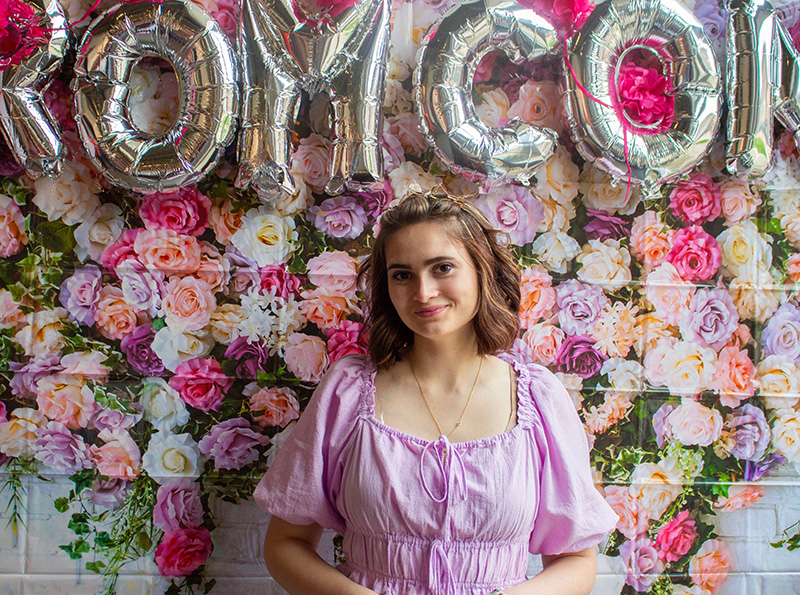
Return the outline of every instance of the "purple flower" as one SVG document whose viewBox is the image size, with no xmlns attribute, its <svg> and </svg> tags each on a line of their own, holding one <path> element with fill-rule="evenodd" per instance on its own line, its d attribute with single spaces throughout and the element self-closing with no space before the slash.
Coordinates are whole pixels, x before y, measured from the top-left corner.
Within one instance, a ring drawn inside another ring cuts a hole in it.
<svg viewBox="0 0 800 595">
<path fill-rule="evenodd" d="M 138 310 L 146 312 L 152 317 L 157 316 L 161 306 L 162 298 L 165 292 L 164 273 L 156 269 L 147 267 L 136 259 L 129 258 L 120 263 L 115 271 L 121 282 L 123 296 L 128 303 Z"/>
<path fill-rule="evenodd" d="M 589 378 L 599 373 L 603 363 L 608 357 L 594 348 L 594 342 L 589 338 L 582 336 L 567 336 L 561 346 L 556 356 L 556 362 L 559 372 L 576 374 L 585 379 Z"/>
<path fill-rule="evenodd" d="M 357 199 L 351 194 L 325 199 L 320 205 L 311 207 L 307 216 L 314 226 L 323 233 L 338 238 L 353 239 L 359 237 L 364 230 L 367 218 L 364 208 L 358 204 Z"/>
<path fill-rule="evenodd" d="M 228 259 L 232 273 L 231 276 L 231 289 L 236 295 L 246 293 L 250 286 L 260 287 L 260 275 L 258 265 L 245 257 L 233 246 L 229 244 L 226 248 L 224 257 Z"/>
<path fill-rule="evenodd" d="M 762 333 L 761 339 L 764 356 L 775 355 L 785 355 L 796 361 L 800 361 L 800 308 L 788 302 L 783 304 L 768 322 Z"/>
<path fill-rule="evenodd" d="M 215 469 L 219 470 L 224 469 L 237 470 L 257 460 L 259 455 L 257 447 L 269 443 L 269 438 L 253 430 L 249 421 L 241 417 L 227 420 L 215 426 L 199 441 L 199 447 L 202 453 L 214 461 Z"/>
<path fill-rule="evenodd" d="M 143 414 L 139 413 L 126 413 L 117 409 L 110 409 L 103 407 L 97 407 L 91 421 L 92 426 L 99 431 L 106 429 L 110 431 L 115 430 L 128 430 L 141 420 Z"/>
<path fill-rule="evenodd" d="M 653 416 L 652 422 L 656 435 L 656 444 L 659 449 L 663 447 L 666 441 L 671 440 L 672 434 L 667 419 L 672 412 L 679 406 L 675 404 L 663 404 L 656 412 Z"/>
<path fill-rule="evenodd" d="M 664 570 L 664 565 L 657 551 L 649 537 L 643 536 L 634 541 L 630 540 L 625 541 L 620 547 L 620 555 L 626 566 L 628 571 L 626 583 L 639 592 L 647 592 Z"/>
<path fill-rule="evenodd" d="M 46 353 L 42 354 L 37 354 L 35 357 L 24 364 L 17 362 L 9 362 L 10 370 L 14 373 L 9 385 L 12 393 L 19 398 L 35 398 L 37 394 L 36 384 L 40 378 L 59 372 L 64 368 L 60 364 L 60 358 L 58 354 L 52 353 Z"/>
<path fill-rule="evenodd" d="M 265 365 L 269 358 L 269 350 L 262 340 L 249 343 L 246 337 L 237 337 L 228 347 L 225 352 L 225 358 L 230 359 L 236 362 L 235 372 L 237 377 L 244 378 L 253 379 L 257 378 L 258 372 L 263 370 Z"/>
<path fill-rule="evenodd" d="M 751 461 L 757 461 L 761 459 L 769 445 L 770 439 L 770 429 L 762 409 L 749 404 L 744 404 L 727 416 L 725 425 L 730 431 L 730 435 L 734 445 L 729 450 L 736 458 Z"/>
<path fill-rule="evenodd" d="M 723 40 L 727 30 L 727 16 L 725 11 L 720 8 L 717 0 L 698 0 L 694 9 L 694 14 L 702 25 L 706 34 L 712 42 Z"/>
<path fill-rule="evenodd" d="M 15 158 L 7 144 L 2 136 L 0 136 L 0 176 L 12 178 L 20 177 L 26 171 Z"/>
<path fill-rule="evenodd" d="M 583 284 L 576 280 L 570 279 L 556 287 L 559 325 L 564 332 L 569 335 L 584 335 L 591 329 L 607 305 L 609 300 L 601 288 Z"/>
<path fill-rule="evenodd" d="M 528 189 L 512 184 L 495 184 L 479 197 L 474 204 L 486 217 L 493 226 L 505 232 L 511 243 L 521 246 L 533 242 L 537 229 L 544 219 L 544 207 L 539 201 Z"/>
<path fill-rule="evenodd" d="M 501 354 L 501 359 L 509 363 L 515 362 L 521 365 L 527 365 L 533 361 L 531 349 L 526 342 L 517 337 L 509 350 Z"/>
<path fill-rule="evenodd" d="M 147 323 L 136 327 L 133 332 L 122 338 L 121 345 L 121 349 L 126 356 L 129 364 L 135 371 L 145 376 L 160 376 L 165 370 L 164 364 L 152 348 L 152 345 L 156 334 L 151 323 Z"/>
<path fill-rule="evenodd" d="M 584 229 L 588 240 L 597 239 L 602 241 L 608 239 L 616 240 L 630 236 L 630 225 L 622 218 L 612 215 L 605 211 L 601 210 L 587 209 L 587 214 L 590 218 Z"/>
<path fill-rule="evenodd" d="M 739 323 L 738 313 L 728 292 L 721 289 L 701 289 L 693 296 L 688 310 L 680 322 L 679 326 L 684 339 L 718 351 L 727 344 L 731 337 L 738 327 Z"/>
<path fill-rule="evenodd" d="M 189 478 L 184 478 L 162 484 L 158 489 L 156 503 L 153 509 L 153 523 L 164 532 L 182 529 L 200 527 L 203 523 L 203 508 L 200 497 L 200 487 L 198 483 Z"/>
<path fill-rule="evenodd" d="M 80 324 L 92 326 L 95 322 L 94 315 L 99 297 L 102 284 L 102 273 L 97 265 L 87 265 L 76 269 L 72 276 L 68 277 L 62 284 L 59 299 L 61 303 L 68 313 L 70 319 L 76 321 Z"/>
<path fill-rule="evenodd" d="M 36 431 L 35 450 L 35 458 L 53 471 L 60 473 L 66 473 L 71 474 L 81 470 L 91 468 L 91 454 L 81 435 L 72 433 L 64 424 L 51 420 L 47 425 L 40 428 Z"/>
<path fill-rule="evenodd" d="M 98 476 L 94 479 L 90 494 L 90 500 L 93 504 L 113 509 L 122 504 L 129 488 L 128 481 L 118 478 L 105 478 Z"/>
<path fill-rule="evenodd" d="M 776 453 L 772 453 L 760 461 L 754 462 L 747 460 L 745 466 L 744 481 L 749 482 L 757 481 L 765 476 L 774 473 L 775 469 L 785 463 L 787 459 L 783 456 Z"/>
<path fill-rule="evenodd" d="M 348 194 L 355 198 L 362 207 L 369 218 L 375 220 L 383 213 L 394 198 L 393 192 L 388 180 L 384 180 L 382 188 L 378 190 L 360 191 L 352 191 Z"/>
</svg>

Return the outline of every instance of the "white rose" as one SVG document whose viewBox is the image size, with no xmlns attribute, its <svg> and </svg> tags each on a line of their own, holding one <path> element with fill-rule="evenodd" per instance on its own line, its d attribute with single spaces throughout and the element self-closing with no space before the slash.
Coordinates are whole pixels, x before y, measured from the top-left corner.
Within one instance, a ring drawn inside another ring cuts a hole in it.
<svg viewBox="0 0 800 595">
<path fill-rule="evenodd" d="M 232 244 L 247 258 L 257 263 L 259 267 L 281 264 L 289 260 L 299 236 L 295 228 L 295 221 L 289 217 L 284 217 L 267 207 L 262 207 L 248 211 L 242 220 L 242 226 L 232 237 Z"/>
<path fill-rule="evenodd" d="M 688 341 L 677 341 L 665 355 L 661 365 L 665 383 L 672 395 L 693 395 L 698 394 L 711 387 L 716 364 L 716 354 L 713 350 Z"/>
<path fill-rule="evenodd" d="M 538 232 L 557 232 L 568 233 L 570 228 L 571 220 L 576 216 L 576 209 L 572 202 L 568 202 L 563 204 L 556 201 L 548 194 L 542 194 L 534 192 L 534 194 L 544 207 L 544 213 L 542 223 L 539 225 Z"/>
<path fill-rule="evenodd" d="M 783 409 L 777 411 L 773 424 L 772 435 L 772 442 L 777 450 L 793 463 L 800 463 L 800 414 L 796 411 L 792 409 Z"/>
<path fill-rule="evenodd" d="M 442 184 L 441 179 L 425 171 L 422 167 L 415 163 L 407 160 L 388 174 L 391 186 L 393 190 L 395 200 L 401 200 L 415 193 L 422 194 L 426 194 Z"/>
<path fill-rule="evenodd" d="M 537 237 L 533 244 L 533 251 L 541 263 L 551 271 L 562 274 L 567 272 L 568 263 L 578 255 L 581 251 L 580 244 L 568 234 L 562 231 L 556 231 L 543 233 Z"/>
<path fill-rule="evenodd" d="M 47 423 L 47 419 L 35 409 L 21 407 L 12 411 L 9 421 L 0 423 L 0 452 L 10 457 L 21 458 L 32 458 L 34 454 L 33 449 L 37 429 Z"/>
<path fill-rule="evenodd" d="M 182 477 L 193 478 L 198 478 L 202 470 L 203 456 L 191 435 L 187 433 L 175 434 L 159 431 L 152 435 L 142 459 L 142 468 L 147 471 L 148 475 L 160 484 L 163 479 L 169 479 Z"/>
<path fill-rule="evenodd" d="M 734 224 L 720 234 L 717 238 L 721 251 L 722 259 L 722 265 L 732 277 L 739 277 L 756 268 L 766 270 L 771 266 L 772 261 L 771 238 L 764 234 L 760 234 L 754 221 L 748 219 Z"/>
<path fill-rule="evenodd" d="M 500 88 L 495 88 L 487 91 L 481 94 L 482 103 L 475 108 L 476 113 L 483 124 L 491 128 L 498 128 L 504 125 L 508 121 L 509 99 L 505 92 Z"/>
<path fill-rule="evenodd" d="M 47 309 L 29 313 L 26 317 L 27 325 L 21 328 L 15 335 L 14 339 L 25 350 L 25 354 L 32 357 L 43 352 L 60 353 L 65 344 L 65 340 L 60 331 L 63 327 L 63 322 L 67 317 L 67 311 L 63 308 L 59 307 L 51 310 Z"/>
<path fill-rule="evenodd" d="M 769 271 L 758 269 L 752 269 L 733 279 L 729 284 L 728 291 L 731 296 L 740 318 L 760 322 L 766 321 L 779 308 L 781 287 L 776 287 L 776 282 Z"/>
<path fill-rule="evenodd" d="M 228 345 L 241 335 L 238 329 L 245 317 L 243 310 L 240 304 L 233 304 L 225 303 L 217 306 L 216 310 L 212 313 L 210 325 L 210 330 L 213 338 L 216 342 Z"/>
<path fill-rule="evenodd" d="M 144 419 L 149 422 L 159 431 L 168 431 L 189 421 L 189 412 L 184 402 L 177 391 L 173 388 L 162 378 L 151 377 L 144 380 L 139 396 L 144 412 Z"/>
<path fill-rule="evenodd" d="M 581 254 L 577 256 L 577 261 L 582 264 L 582 268 L 576 273 L 581 282 L 597 285 L 607 291 L 613 291 L 621 288 L 631 281 L 632 277 L 629 267 L 631 259 L 627 248 L 621 247 L 619 241 L 608 239 L 603 241 L 597 240 L 590 240 L 588 244 L 584 245 Z"/>
<path fill-rule="evenodd" d="M 308 210 L 314 203 L 314 199 L 311 190 L 301 174 L 294 171 L 289 171 L 295 182 L 297 190 L 293 195 L 282 191 L 274 205 L 278 213 L 285 217 L 291 217 Z"/>
<path fill-rule="evenodd" d="M 103 205 L 78 226 L 74 233 L 76 242 L 75 253 L 83 263 L 89 258 L 99 262 L 102 252 L 119 238 L 123 231 L 124 221 L 122 210 L 111 202 Z"/>
<path fill-rule="evenodd" d="M 649 463 L 641 463 L 635 468 L 631 477 L 630 491 L 647 513 L 649 518 L 658 519 L 662 516 L 669 506 L 683 491 L 680 469 L 675 458 L 667 457 L 657 464 Z"/>
<path fill-rule="evenodd" d="M 624 393 L 631 399 L 639 395 L 644 389 L 644 367 L 637 361 L 618 358 L 612 358 L 605 361 L 601 369 L 601 374 L 606 374 L 612 390 L 619 393 Z"/>
<path fill-rule="evenodd" d="M 160 69 L 155 66 L 151 68 L 137 68 L 133 70 L 129 84 L 130 88 L 130 113 L 132 122 L 141 130 L 149 134 L 164 134 L 172 128 L 179 105 L 178 92 L 179 88 L 177 79 L 174 72 L 169 71 L 162 73 Z"/>
<path fill-rule="evenodd" d="M 410 92 L 404 88 L 402 82 L 391 79 L 386 80 L 386 87 L 384 99 L 384 111 L 394 114 L 410 112 L 413 108 L 413 100 Z"/>
<path fill-rule="evenodd" d="M 577 196 L 579 188 L 579 168 L 572 160 L 570 152 L 564 147 L 559 145 L 554 154 L 537 173 L 537 183 L 534 190 L 537 195 L 547 195 L 560 204 L 565 206 L 572 202 Z"/>
<path fill-rule="evenodd" d="M 787 188 L 785 189 L 776 189 L 771 191 L 769 195 L 770 203 L 773 209 L 773 215 L 779 218 L 785 215 L 795 213 L 800 207 L 800 194 L 796 188 Z"/>
<path fill-rule="evenodd" d="M 167 369 L 174 372 L 178 365 L 188 360 L 206 356 L 210 353 L 214 345 L 213 337 L 207 332 L 190 333 L 186 332 L 178 332 L 165 326 L 156 333 L 151 348 L 161 360 Z"/>
<path fill-rule="evenodd" d="M 592 166 L 584 169 L 580 176 L 580 190 L 583 195 L 583 203 L 589 209 L 603 210 L 611 214 L 630 215 L 635 211 L 640 202 L 640 194 L 633 186 L 626 201 L 627 184 L 615 181 L 606 173 Z"/>
<path fill-rule="evenodd" d="M 40 210 L 46 214 L 49 221 L 60 219 L 67 225 L 74 225 L 90 218 L 100 207 L 100 202 L 96 194 L 100 189 L 99 184 L 92 178 L 88 168 L 83 164 L 76 162 L 66 162 L 58 178 L 53 179 L 45 177 L 37 179 L 34 185 L 35 195 L 32 201 Z"/>
<path fill-rule="evenodd" d="M 768 409 L 782 409 L 795 407 L 800 399 L 800 367 L 788 356 L 775 354 L 766 357 L 757 364 L 756 381 L 758 387 L 760 399 Z"/>
</svg>

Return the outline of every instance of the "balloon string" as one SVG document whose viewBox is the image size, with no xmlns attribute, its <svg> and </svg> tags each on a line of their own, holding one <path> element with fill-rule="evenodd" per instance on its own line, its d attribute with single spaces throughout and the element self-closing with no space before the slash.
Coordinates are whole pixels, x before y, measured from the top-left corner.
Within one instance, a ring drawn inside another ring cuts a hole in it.
<svg viewBox="0 0 800 595">
<path fill-rule="evenodd" d="M 94 4 L 90 7 L 80 19 L 71 24 L 71 26 L 77 25 L 87 19 L 94 10 L 98 8 L 102 0 L 95 0 Z"/>
<path fill-rule="evenodd" d="M 575 33 L 575 30 L 571 28 L 565 37 L 563 44 L 563 51 L 564 61 L 569 71 L 574 82 L 583 94 L 595 102 L 602 106 L 610 109 L 614 109 L 612 105 L 607 104 L 596 97 L 585 88 L 578 79 L 577 75 L 570 61 L 567 46 L 569 41 Z M 628 141 L 628 125 L 621 116 L 620 119 L 623 132 L 623 146 L 628 178 L 625 199 L 626 203 L 630 196 L 632 183 L 632 171 L 630 163 L 630 157 Z M 615 95 L 619 92 L 616 77 L 612 82 L 612 90 Z"/>
</svg>

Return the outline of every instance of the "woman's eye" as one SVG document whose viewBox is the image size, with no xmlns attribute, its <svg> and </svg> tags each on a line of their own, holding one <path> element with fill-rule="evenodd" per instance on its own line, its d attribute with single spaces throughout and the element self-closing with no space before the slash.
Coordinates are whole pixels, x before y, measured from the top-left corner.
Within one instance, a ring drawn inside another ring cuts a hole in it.
<svg viewBox="0 0 800 595">
<path fill-rule="evenodd" d="M 448 273 L 453 269 L 453 265 L 449 263 L 442 263 L 438 265 L 437 266 L 435 270 L 437 273 L 444 274 Z"/>
<path fill-rule="evenodd" d="M 411 275 L 407 272 L 403 271 L 396 271 L 398 272 L 394 272 L 391 276 L 392 280 L 397 281 L 404 281 L 409 279 Z"/>
</svg>

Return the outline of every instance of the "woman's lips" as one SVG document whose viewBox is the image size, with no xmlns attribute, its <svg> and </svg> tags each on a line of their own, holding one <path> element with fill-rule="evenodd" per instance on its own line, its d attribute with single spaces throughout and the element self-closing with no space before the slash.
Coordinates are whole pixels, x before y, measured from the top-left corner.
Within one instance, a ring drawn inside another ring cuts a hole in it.
<svg viewBox="0 0 800 595">
<path fill-rule="evenodd" d="M 418 316 L 424 318 L 432 317 L 438 314 L 446 309 L 447 305 L 441 305 L 443 306 L 438 306 L 420 309 L 416 310 L 415 313 Z"/>
</svg>

